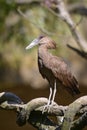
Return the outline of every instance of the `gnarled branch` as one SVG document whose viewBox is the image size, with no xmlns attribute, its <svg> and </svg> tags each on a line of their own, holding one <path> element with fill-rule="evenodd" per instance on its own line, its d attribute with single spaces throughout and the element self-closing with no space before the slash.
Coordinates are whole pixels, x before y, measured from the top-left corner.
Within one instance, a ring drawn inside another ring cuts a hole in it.
<svg viewBox="0 0 87 130">
<path fill-rule="evenodd" d="M 6 109 L 12 109 L 17 111 L 17 124 L 21 126 L 26 124 L 26 122 L 30 123 L 31 124 L 36 128 L 40 129 L 41 130 L 45 129 L 54 130 L 56 129 L 61 130 L 76 130 L 76 128 L 78 128 L 81 130 L 83 128 L 87 125 L 87 122 L 85 121 L 87 118 L 87 96 L 84 96 L 79 98 L 68 106 L 64 106 L 58 105 L 58 104 L 54 102 L 52 106 L 50 108 L 48 112 L 48 109 L 43 113 L 42 114 L 44 106 L 47 104 L 48 100 L 47 98 L 37 98 L 32 100 L 27 103 L 22 105 L 23 104 L 8 104 L 6 105 L 8 106 L 3 108 Z M 50 116 L 60 118 L 56 123 L 50 119 Z M 0 106 L 0 107 L 4 107 L 3 106 Z M 80 129 L 79 127 L 81 125 Z M 62 123 L 59 123 L 60 122 Z"/>
<path fill-rule="evenodd" d="M 78 99 L 74 102 L 68 106 L 60 106 L 55 103 L 54 102 L 53 106 L 50 108 L 49 113 L 47 109 L 45 113 L 42 113 L 43 109 L 46 104 L 48 100 L 45 98 L 38 98 L 34 99 L 27 103 L 23 109 L 20 113 L 21 113 L 21 117 L 25 116 L 26 114 L 26 121 L 33 125 L 35 127 L 39 129 L 48 129 L 48 128 L 52 130 L 54 130 L 58 128 L 60 130 L 74 130 L 76 126 L 76 128 L 78 128 L 80 123 L 84 125 L 83 126 L 81 125 L 82 126 L 81 129 L 87 125 L 87 123 L 84 123 L 85 119 L 86 117 L 87 119 L 87 114 L 84 113 L 87 112 L 87 96 L 84 96 Z M 50 118 L 50 116 L 61 117 L 59 116 L 64 117 L 64 118 L 59 126 L 58 123 L 54 123 L 54 121 L 50 120 L 51 119 L 47 117 L 49 116 Z M 75 121 L 75 116 L 76 117 L 79 117 L 77 118 L 76 119 Z M 20 119 L 23 120 L 21 119 L 23 118 L 19 118 L 20 121 Z M 84 110 L 86 111 L 83 111 Z M 25 115 L 24 114 L 25 112 Z"/>
</svg>

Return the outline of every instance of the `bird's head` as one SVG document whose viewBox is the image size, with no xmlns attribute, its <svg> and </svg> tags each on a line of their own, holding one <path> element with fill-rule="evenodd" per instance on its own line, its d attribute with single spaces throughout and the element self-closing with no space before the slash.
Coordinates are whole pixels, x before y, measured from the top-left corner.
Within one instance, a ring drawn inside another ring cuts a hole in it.
<svg viewBox="0 0 87 130">
<path fill-rule="evenodd" d="M 42 46 L 44 46 L 48 49 L 52 49 L 50 48 L 55 49 L 56 48 L 56 44 L 55 41 L 53 41 L 50 37 L 42 35 L 32 41 L 26 48 L 26 49 L 30 49 L 37 45 Z"/>
</svg>

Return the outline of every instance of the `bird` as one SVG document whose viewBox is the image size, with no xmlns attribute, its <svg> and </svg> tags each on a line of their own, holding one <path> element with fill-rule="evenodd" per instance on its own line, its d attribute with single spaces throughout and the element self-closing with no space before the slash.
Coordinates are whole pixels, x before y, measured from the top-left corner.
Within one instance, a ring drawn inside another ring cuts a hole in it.
<svg viewBox="0 0 87 130">
<path fill-rule="evenodd" d="M 79 86 L 78 82 L 76 78 L 71 71 L 69 66 L 68 65 L 64 60 L 62 57 L 60 57 L 53 55 L 49 52 L 49 49 L 56 49 L 56 42 L 49 37 L 50 36 L 41 35 L 40 36 L 33 40 L 26 48 L 26 50 L 30 49 L 37 45 L 38 45 L 38 65 L 39 71 L 44 79 L 48 79 L 46 80 L 49 82 L 50 92 L 48 100 L 47 106 L 52 105 L 54 101 L 56 93 L 57 90 L 59 85 L 63 86 L 71 95 L 75 95 L 80 93 Z"/>
</svg>

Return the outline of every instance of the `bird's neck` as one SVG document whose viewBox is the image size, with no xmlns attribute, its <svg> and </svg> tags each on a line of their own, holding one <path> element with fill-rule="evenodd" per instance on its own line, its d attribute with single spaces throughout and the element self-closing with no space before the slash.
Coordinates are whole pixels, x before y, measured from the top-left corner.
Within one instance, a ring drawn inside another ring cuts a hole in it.
<svg viewBox="0 0 87 130">
<path fill-rule="evenodd" d="M 46 59 L 52 55 L 53 54 L 49 53 L 48 49 L 44 46 L 39 46 L 38 52 L 38 56 L 42 59 L 45 59 L 46 57 Z"/>
</svg>

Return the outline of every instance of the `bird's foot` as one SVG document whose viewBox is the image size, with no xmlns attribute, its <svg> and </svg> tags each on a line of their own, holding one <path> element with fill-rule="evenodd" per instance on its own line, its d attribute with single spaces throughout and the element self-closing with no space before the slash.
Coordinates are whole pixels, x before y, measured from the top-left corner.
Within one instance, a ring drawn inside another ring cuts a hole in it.
<svg viewBox="0 0 87 130">
<path fill-rule="evenodd" d="M 49 113 L 51 109 L 53 104 L 48 104 L 46 105 L 45 105 L 42 111 L 42 114 L 46 112 L 48 112 Z"/>
<path fill-rule="evenodd" d="M 48 111 L 49 113 L 50 109 L 49 111 L 50 107 L 49 108 L 50 104 L 49 106 L 48 104 L 44 106 L 42 112 L 42 114 Z"/>
</svg>

